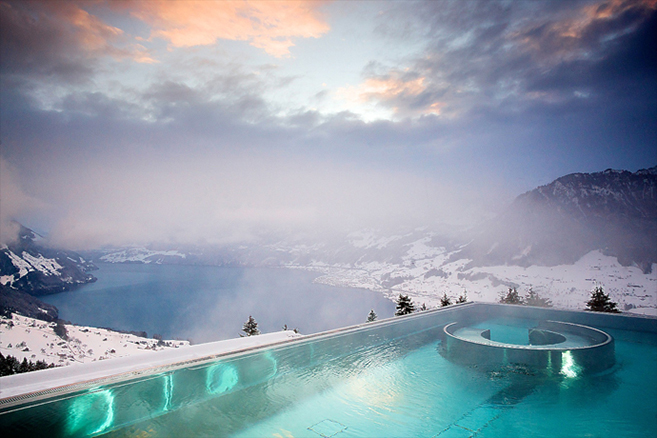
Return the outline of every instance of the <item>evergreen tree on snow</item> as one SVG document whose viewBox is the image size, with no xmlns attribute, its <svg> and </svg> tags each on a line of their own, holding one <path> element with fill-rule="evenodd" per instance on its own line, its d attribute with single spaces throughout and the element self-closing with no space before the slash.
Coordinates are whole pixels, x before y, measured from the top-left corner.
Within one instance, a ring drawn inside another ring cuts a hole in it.
<svg viewBox="0 0 657 438">
<path fill-rule="evenodd" d="M 508 292 L 505 296 L 501 296 L 499 302 L 503 304 L 523 304 L 523 300 L 519 295 L 516 289 L 517 288 L 510 288 L 509 287 Z"/>
<path fill-rule="evenodd" d="M 373 322 L 377 319 L 377 315 L 373 309 L 371 309 L 368 315 L 367 322 Z"/>
<path fill-rule="evenodd" d="M 254 318 L 250 315 L 248 319 L 244 324 L 242 329 L 246 334 L 246 336 L 250 336 L 259 335 L 260 333 L 259 329 L 257 327 L 257 323 Z M 239 335 L 242 336 L 244 335 Z"/>
<path fill-rule="evenodd" d="M 48 364 L 44 361 L 39 360 L 35 363 L 24 358 L 22 362 L 10 355 L 6 357 L 0 352 L 0 376 L 4 376 L 31 371 L 52 368 L 56 366 L 53 364 Z"/>
<path fill-rule="evenodd" d="M 444 293 L 443 297 L 441 299 L 441 306 L 444 307 L 448 306 L 452 304 L 451 299 Z"/>
<path fill-rule="evenodd" d="M 527 295 L 524 300 L 524 304 L 529 306 L 544 307 L 552 307 L 551 300 L 546 298 L 541 297 L 538 293 L 534 292 L 532 288 L 530 287 Z"/>
<path fill-rule="evenodd" d="M 414 305 L 409 297 L 410 296 L 400 294 L 397 301 L 396 308 L 395 316 L 399 316 L 414 313 L 415 309 Z"/>
<path fill-rule="evenodd" d="M 605 312 L 616 313 L 620 313 L 620 311 L 617 307 L 617 303 L 613 302 L 610 298 L 608 294 L 604 293 L 602 286 L 596 286 L 592 292 L 590 299 L 587 303 L 585 310 L 590 311 Z"/>
<path fill-rule="evenodd" d="M 467 301 L 467 291 L 464 290 L 464 291 L 463 295 L 460 295 L 456 301 L 457 304 L 462 303 L 468 302 Z"/>
<path fill-rule="evenodd" d="M 428 310 L 428 308 L 426 304 L 427 303 L 421 303 L 423 304 L 419 307 L 419 311 L 424 311 Z"/>
</svg>

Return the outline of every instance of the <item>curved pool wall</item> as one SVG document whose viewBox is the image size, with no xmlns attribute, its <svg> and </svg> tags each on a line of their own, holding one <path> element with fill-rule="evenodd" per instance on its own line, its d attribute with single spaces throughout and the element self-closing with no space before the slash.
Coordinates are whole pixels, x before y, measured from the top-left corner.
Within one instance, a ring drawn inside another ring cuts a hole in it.
<svg viewBox="0 0 657 438">
<path fill-rule="evenodd" d="M 76 436 L 99 435 L 114 431 L 119 433 L 134 424 L 167 414 L 174 417 L 185 408 L 210 400 L 218 404 L 216 414 L 223 431 L 240 430 L 240 426 L 234 424 L 233 415 L 244 410 L 243 400 L 249 400 L 249 421 L 260 421 L 288 407 L 290 399 L 324 391 L 338 379 L 375 365 L 374 360 L 393 360 L 441 338 L 446 325 L 455 321 L 468 325 L 494 318 L 509 317 L 581 323 L 595 327 L 629 330 L 649 333 L 652 337 L 657 331 L 657 319 L 479 303 L 467 303 L 446 308 L 305 336 L 299 339 L 225 352 L 213 352 L 211 344 L 192 346 L 187 352 L 183 349 L 130 358 L 130 371 L 119 367 L 120 359 L 4 377 L 0 381 L 0 430 L 14 436 Z M 322 378 L 304 380 L 301 386 L 294 378 L 301 372 Z M 49 385 L 41 386 L 38 390 L 26 383 L 35 379 Z M 279 383 L 271 386 L 267 383 L 274 379 Z M 254 391 L 256 386 L 267 391 Z"/>
<path fill-rule="evenodd" d="M 476 365 L 484 369 L 492 369 L 515 364 L 525 365 L 555 373 L 568 372 L 591 373 L 599 372 L 610 368 L 615 364 L 614 341 L 613 337 L 601 330 L 584 325 L 557 321 L 541 321 L 534 327 L 528 329 L 529 345 L 522 345 L 492 341 L 489 329 L 471 328 L 464 324 L 456 322 L 446 325 L 443 330 L 445 337 L 443 353 L 449 360 L 466 365 Z"/>
</svg>

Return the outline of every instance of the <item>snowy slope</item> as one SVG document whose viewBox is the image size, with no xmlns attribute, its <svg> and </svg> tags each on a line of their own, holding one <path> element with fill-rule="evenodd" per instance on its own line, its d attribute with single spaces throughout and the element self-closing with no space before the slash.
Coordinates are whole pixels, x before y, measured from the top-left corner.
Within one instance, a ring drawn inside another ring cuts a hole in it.
<svg viewBox="0 0 657 438">
<path fill-rule="evenodd" d="M 187 255 L 176 250 L 151 250 L 144 247 L 135 247 L 111 252 L 100 257 L 101 261 L 109 263 L 141 263 L 148 264 L 152 263 L 157 264 L 169 264 L 184 261 L 187 257 Z"/>
<path fill-rule="evenodd" d="M 657 307 L 657 265 L 648 273 L 636 266 L 622 266 L 616 257 L 605 255 L 599 250 L 590 251 L 573 263 L 564 263 L 551 266 L 506 264 L 487 266 L 479 266 L 461 254 L 468 244 L 457 245 L 428 230 L 415 230 L 411 232 L 387 235 L 370 229 L 349 234 L 342 242 L 293 242 L 281 241 L 256 248 L 243 247 L 245 266 L 273 266 L 312 270 L 322 274 L 315 282 L 336 286 L 362 288 L 380 292 L 393 300 L 399 293 L 408 294 L 418 303 L 436 306 L 444 293 L 454 299 L 466 291 L 470 300 L 495 301 L 509 287 L 516 287 L 523 295 L 530 286 L 541 295 L 551 299 L 556 307 L 572 309 L 583 309 L 592 288 L 600 283 L 622 310 L 637 307 L 636 311 L 653 312 Z M 107 261 L 139 262 L 142 252 L 130 258 L 113 257 L 102 259 Z"/>
<path fill-rule="evenodd" d="M 41 244 L 43 238 L 31 230 L 19 225 L 19 232 L 15 241 L 0 245 L 0 285 L 32 294 L 37 295 L 60 292 L 70 289 L 75 286 L 95 281 L 95 277 L 87 272 L 96 268 L 94 265 L 75 252 L 50 248 Z"/>
<path fill-rule="evenodd" d="M 637 267 L 623 267 L 615 257 L 606 256 L 598 251 L 592 251 L 572 265 L 544 266 L 533 265 L 526 267 L 509 265 L 480 267 L 469 267 L 470 259 L 451 261 L 452 253 L 435 254 L 435 247 L 425 253 L 418 252 L 419 241 L 416 246 L 410 246 L 403 263 L 398 264 L 383 262 L 337 266 L 318 263 L 303 268 L 316 270 L 324 274 L 314 281 L 337 286 L 363 288 L 378 291 L 393 299 L 400 293 L 408 294 L 417 303 L 425 303 L 430 307 L 439 305 L 441 296 L 445 293 L 450 297 L 456 298 L 466 292 L 469 299 L 484 301 L 495 301 L 510 287 L 516 287 L 523 295 L 530 287 L 542 296 L 550 298 L 556 307 L 571 309 L 583 309 L 591 291 L 597 285 L 602 285 L 622 310 L 637 308 L 636 312 L 651 313 L 657 309 L 657 265 L 649 275 Z"/>
<path fill-rule="evenodd" d="M 21 360 L 25 358 L 34 362 L 38 360 L 57 365 L 67 365 L 92 362 L 119 357 L 128 356 L 144 352 L 175 348 L 186 347 L 190 345 L 188 341 L 165 341 L 165 346 L 158 346 L 158 340 L 139 337 L 134 335 L 111 331 L 106 329 L 65 324 L 68 340 L 61 339 L 54 331 L 56 324 L 19 315 L 14 313 L 12 319 L 0 318 L 0 351 L 4 356 L 11 355 Z"/>
<path fill-rule="evenodd" d="M 407 293 L 420 303 L 436 306 L 443 293 L 455 298 L 467 291 L 470 299 L 494 301 L 510 287 L 517 287 L 522 294 L 530 288 L 553 301 L 555 306 L 582 310 L 592 289 L 601 284 L 621 309 L 647 313 L 656 312 L 657 298 L 657 167 L 634 172 L 609 170 L 590 174 L 578 173 L 567 175 L 519 196 L 502 214 L 472 231 L 471 238 L 462 237 L 460 241 L 451 241 L 422 228 L 392 236 L 366 229 L 349 235 L 342 244 L 322 245 L 321 250 L 301 252 L 297 246 L 286 251 L 296 256 L 286 261 L 285 266 L 314 269 L 324 273 L 317 281 L 328 284 L 378 290 L 393 298 L 400 293 Z M 285 244 L 279 244 L 277 250 L 284 253 Z"/>
<path fill-rule="evenodd" d="M 194 248 L 190 251 L 138 248 L 105 255 L 102 260 L 111 262 L 196 263 L 211 265 L 272 266 L 315 270 L 324 274 L 315 281 L 331 285 L 364 288 L 381 292 L 392 299 L 400 293 L 408 293 L 419 303 L 435 306 L 443 294 L 456 298 L 466 291 L 470 299 L 494 301 L 510 287 L 517 287 L 523 295 L 528 288 L 553 301 L 555 306 L 582 310 L 592 289 L 601 284 L 622 309 L 651 314 L 657 306 L 657 167 L 633 172 L 609 170 L 590 174 L 578 173 L 567 175 L 519 196 L 502 214 L 463 236 L 449 238 L 427 228 L 383 232 L 375 229 L 365 229 L 330 238 L 286 236 L 271 236 L 246 244 L 217 248 Z"/>
</svg>

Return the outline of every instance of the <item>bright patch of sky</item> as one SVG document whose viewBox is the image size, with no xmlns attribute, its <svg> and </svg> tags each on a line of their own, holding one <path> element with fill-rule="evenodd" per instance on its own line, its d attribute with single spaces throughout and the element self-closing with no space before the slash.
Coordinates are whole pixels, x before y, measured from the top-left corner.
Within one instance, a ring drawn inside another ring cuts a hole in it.
<svg viewBox="0 0 657 438">
<path fill-rule="evenodd" d="M 251 77 L 257 82 L 266 84 L 261 95 L 270 106 L 273 115 L 281 117 L 312 111 L 327 115 L 345 111 L 352 112 L 365 121 L 394 118 L 394 111 L 362 98 L 358 87 L 364 80 L 363 74 L 368 64 L 375 63 L 386 66 L 406 62 L 410 64 L 413 56 L 419 56 L 424 45 L 421 40 L 409 38 L 395 40 L 376 32 L 382 18 L 390 13 L 395 4 L 390 2 L 330 2 L 318 9 L 329 30 L 317 38 L 294 38 L 287 54 L 275 56 L 243 40 L 217 39 L 214 44 L 195 45 L 190 47 L 175 47 L 158 37 L 149 37 L 150 32 L 145 23 L 130 15 L 120 14 L 113 10 L 92 5 L 84 8 L 95 13 L 108 24 L 122 30 L 126 39 L 135 39 L 130 44 L 139 44 L 147 51 L 152 62 L 140 62 L 105 60 L 103 68 L 95 75 L 94 82 L 82 87 L 139 104 L 135 99 L 135 91 L 142 92 L 153 84 L 168 81 L 184 84 L 193 89 L 203 88 L 219 74 L 237 74 Z M 54 103 L 66 94 L 65 89 L 59 92 L 49 87 L 49 93 L 43 93 L 41 99 L 45 108 L 55 108 Z M 150 121 L 153 116 L 145 105 L 143 118 Z"/>
</svg>

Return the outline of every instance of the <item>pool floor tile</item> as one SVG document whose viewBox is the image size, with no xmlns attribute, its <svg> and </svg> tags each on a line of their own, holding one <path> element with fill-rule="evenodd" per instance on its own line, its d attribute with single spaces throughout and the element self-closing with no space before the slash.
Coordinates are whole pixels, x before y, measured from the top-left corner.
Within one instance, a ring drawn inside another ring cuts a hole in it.
<svg viewBox="0 0 657 438">
<path fill-rule="evenodd" d="M 326 438 L 330 438 L 347 429 L 347 426 L 335 421 L 328 419 L 326 419 L 312 426 L 308 427 L 308 429 L 318 434 L 322 437 Z"/>
<path fill-rule="evenodd" d="M 453 424 L 446 429 L 431 438 L 469 438 L 473 437 L 474 433 L 473 431 L 464 428 L 455 424 Z"/>
<path fill-rule="evenodd" d="M 499 417 L 499 410 L 491 407 L 477 407 L 463 416 L 461 419 L 456 422 L 458 426 L 477 432 L 486 426 L 490 422 Z"/>
</svg>

